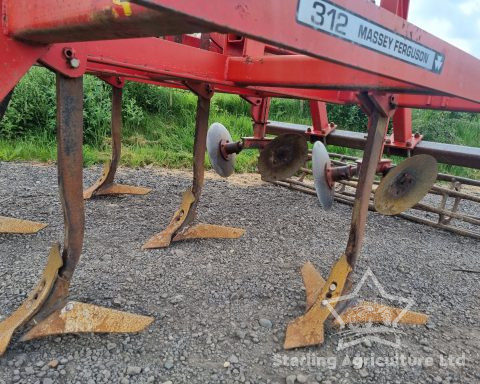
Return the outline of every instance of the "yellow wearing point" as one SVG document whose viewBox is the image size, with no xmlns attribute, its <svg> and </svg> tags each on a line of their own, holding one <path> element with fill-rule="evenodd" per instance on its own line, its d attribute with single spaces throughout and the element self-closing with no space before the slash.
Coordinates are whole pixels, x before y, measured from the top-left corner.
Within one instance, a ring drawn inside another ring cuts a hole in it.
<svg viewBox="0 0 480 384">
<path fill-rule="evenodd" d="M 132 11 L 130 1 L 116 0 L 112 0 L 112 3 L 115 5 L 122 7 L 124 16 L 130 16 L 132 15 Z M 115 17 L 119 17 L 120 16 L 117 10 L 115 9 L 112 10 L 112 11 Z"/>
</svg>

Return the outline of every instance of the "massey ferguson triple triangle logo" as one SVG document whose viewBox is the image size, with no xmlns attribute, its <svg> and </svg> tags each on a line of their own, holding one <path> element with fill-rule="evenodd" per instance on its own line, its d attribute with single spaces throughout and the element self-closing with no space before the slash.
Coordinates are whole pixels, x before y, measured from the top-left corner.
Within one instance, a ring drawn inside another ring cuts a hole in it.
<svg viewBox="0 0 480 384">
<path fill-rule="evenodd" d="M 445 59 L 444 55 L 417 42 L 403 36 L 363 17 L 325 0 L 299 0 L 297 12 L 297 21 L 302 24 L 314 29 L 388 56 L 419 67 L 435 73 L 441 73 Z"/>
</svg>

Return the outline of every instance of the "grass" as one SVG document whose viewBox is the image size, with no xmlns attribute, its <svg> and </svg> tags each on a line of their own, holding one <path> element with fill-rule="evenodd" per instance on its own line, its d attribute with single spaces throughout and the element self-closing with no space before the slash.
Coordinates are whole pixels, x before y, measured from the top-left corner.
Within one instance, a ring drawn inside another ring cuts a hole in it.
<svg viewBox="0 0 480 384">
<path fill-rule="evenodd" d="M 189 92 L 155 87 L 144 84 L 128 84 L 124 93 L 124 124 L 122 146 L 122 165 L 135 167 L 151 164 L 171 168 L 191 168 L 195 119 L 196 97 Z M 36 67 L 18 85 L 6 114 L 0 125 L 0 161 L 23 161 L 56 162 L 54 77 L 47 71 Z M 110 157 L 109 120 L 109 87 L 95 78 L 87 76 L 85 80 L 85 124 L 84 165 L 88 166 L 103 162 Z M 413 111 L 414 128 L 424 134 L 426 140 L 473 146 L 480 146 L 480 119 L 477 115 L 451 112 Z M 251 122 L 248 103 L 236 96 L 217 94 L 212 100 L 210 121 L 223 123 L 230 131 L 234 140 L 251 135 Z M 269 119 L 311 125 L 308 103 L 296 100 L 273 99 Z M 343 129 L 364 132 L 367 123 L 364 115 L 355 107 L 329 106 L 329 117 Z M 243 151 L 237 158 L 236 172 L 255 172 L 258 151 Z M 440 165 L 440 172 L 475 178 L 480 178 L 480 171 L 457 167 Z M 329 148 L 333 152 L 361 156 L 361 152 L 344 148 Z M 40 104 L 30 100 L 43 100 Z M 209 168 L 208 157 L 205 163 Z"/>
</svg>

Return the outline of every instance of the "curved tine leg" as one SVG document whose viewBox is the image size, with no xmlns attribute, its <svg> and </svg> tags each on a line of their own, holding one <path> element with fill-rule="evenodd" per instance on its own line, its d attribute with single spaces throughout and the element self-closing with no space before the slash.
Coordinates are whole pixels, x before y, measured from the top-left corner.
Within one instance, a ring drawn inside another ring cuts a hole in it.
<svg viewBox="0 0 480 384">
<path fill-rule="evenodd" d="M 184 193 L 183 200 L 180 208 L 174 215 L 166 229 L 160 233 L 155 235 L 144 244 L 142 249 L 151 249 L 168 247 L 172 241 L 178 241 L 187 239 L 202 238 L 236 238 L 241 237 L 244 233 L 243 229 L 221 226 L 200 224 L 192 226 L 196 216 L 196 212 L 204 183 L 204 175 L 205 171 L 204 166 L 210 104 L 211 95 L 204 95 L 197 93 L 198 96 L 196 118 L 196 123 L 194 147 L 193 180 L 192 188 L 188 190 Z"/>
<path fill-rule="evenodd" d="M 83 155 L 82 151 L 83 139 L 83 79 L 68 79 L 58 74 L 56 83 L 57 87 L 57 165 L 59 189 L 64 219 L 64 248 L 62 252 L 63 265 L 59 272 L 59 275 L 51 295 L 41 312 L 48 312 L 64 303 L 68 295 L 70 282 L 81 255 L 83 246 L 85 221 L 84 204 L 82 193 L 83 187 Z"/>
<path fill-rule="evenodd" d="M 0 216 L 0 233 L 17 234 L 32 234 L 36 233 L 47 226 L 47 224 L 40 223 L 31 221 L 18 219 L 2 216 Z M 10 101 L 13 94 L 13 89 L 0 103 L 0 121 L 2 120 L 5 113 L 8 107 Z"/>
<path fill-rule="evenodd" d="M 53 248 L 43 277 L 32 293 L 38 300 L 34 301 L 35 305 L 32 311 L 22 311 L 22 307 L 26 306 L 32 295 L 27 300 L 13 315 L 0 324 L 0 327 L 10 324 L 9 334 L 12 335 L 20 327 L 25 324 L 36 315 L 40 319 L 42 315 L 49 314 L 64 302 L 68 294 L 69 283 L 82 249 L 84 228 L 84 209 L 82 193 L 82 180 L 83 164 L 82 147 L 83 113 L 83 79 L 68 80 L 57 74 L 57 129 L 58 175 L 60 195 L 64 214 L 65 226 L 65 248 L 59 260 L 60 250 L 58 246 Z M 9 338 L 2 351 L 6 350 Z"/>
<path fill-rule="evenodd" d="M 112 153 L 112 157 L 110 161 L 106 163 L 99 179 L 90 187 L 83 192 L 84 199 L 89 199 L 94 196 L 107 195 L 129 194 L 136 195 L 145 195 L 152 191 L 150 188 L 139 187 L 114 183 L 114 178 L 117 170 L 121 155 L 121 141 L 122 119 L 122 100 L 123 92 L 122 88 L 112 87 L 112 100 L 111 123 Z"/>
<path fill-rule="evenodd" d="M 288 326 L 284 346 L 287 349 L 323 343 L 324 337 L 324 323 L 332 313 L 340 313 L 347 308 L 348 303 L 342 302 L 340 308 L 333 312 L 339 297 L 350 290 L 351 286 L 350 276 L 360 251 L 364 236 L 371 192 L 378 162 L 383 151 L 383 143 L 387 131 L 389 119 L 395 110 L 391 108 L 388 96 L 378 96 L 366 94 L 361 94 L 359 98 L 364 108 L 369 113 L 369 124 L 367 141 L 362 162 L 353 210 L 350 233 L 345 253 L 335 264 L 325 284 L 317 279 L 317 285 L 322 287 L 314 302 L 305 314 L 291 322 Z"/>
<path fill-rule="evenodd" d="M 69 79 L 57 74 L 57 127 L 58 173 L 59 187 L 64 217 L 64 248 L 60 257 L 60 247 L 57 245 L 53 247 L 42 279 L 24 304 L 10 317 L 0 324 L 1 333 L 8 336 L 0 342 L 0 354 L 5 350 L 14 332 L 30 320 L 33 328 L 24 336 L 23 340 L 54 334 L 77 332 L 137 332 L 151 323 L 153 319 L 149 317 L 126 314 L 91 305 L 85 305 L 73 302 L 67 303 L 70 283 L 82 251 L 84 234 L 84 202 L 82 194 L 83 157 L 82 152 L 83 118 L 83 78 Z"/>
</svg>

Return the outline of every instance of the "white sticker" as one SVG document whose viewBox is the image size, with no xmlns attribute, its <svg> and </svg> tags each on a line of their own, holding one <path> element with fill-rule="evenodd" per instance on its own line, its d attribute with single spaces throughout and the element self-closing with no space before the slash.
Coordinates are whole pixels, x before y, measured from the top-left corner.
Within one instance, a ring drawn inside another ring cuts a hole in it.
<svg viewBox="0 0 480 384">
<path fill-rule="evenodd" d="M 302 24 L 350 42 L 417 66 L 436 73 L 441 73 L 445 59 L 444 55 L 420 44 L 382 26 L 353 13 L 326 0 L 299 0 L 297 15 L 297 21 Z"/>
</svg>

